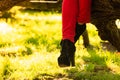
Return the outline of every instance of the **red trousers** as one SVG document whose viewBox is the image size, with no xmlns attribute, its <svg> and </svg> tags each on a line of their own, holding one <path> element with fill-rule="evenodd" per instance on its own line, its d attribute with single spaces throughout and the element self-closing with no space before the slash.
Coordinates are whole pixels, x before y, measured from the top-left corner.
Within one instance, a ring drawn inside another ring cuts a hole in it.
<svg viewBox="0 0 120 80">
<path fill-rule="evenodd" d="M 63 0 L 62 7 L 62 39 L 65 40 L 63 39 L 68 39 L 73 42 L 74 42 L 75 30 L 77 21 L 79 23 L 86 23 L 90 22 L 90 18 L 91 6 L 91 0 Z"/>
</svg>

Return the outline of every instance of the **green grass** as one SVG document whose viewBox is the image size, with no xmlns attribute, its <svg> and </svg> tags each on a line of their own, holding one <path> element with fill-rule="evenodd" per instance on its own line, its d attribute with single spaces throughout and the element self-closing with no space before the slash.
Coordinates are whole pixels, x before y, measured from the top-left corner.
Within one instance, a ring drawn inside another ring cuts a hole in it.
<svg viewBox="0 0 120 80">
<path fill-rule="evenodd" d="M 115 54 L 115 52 L 105 51 L 101 49 L 100 43 L 101 41 L 97 33 L 95 26 L 91 24 L 87 24 L 87 29 L 89 33 L 90 44 L 93 46 L 87 48 L 84 48 L 83 44 L 83 41 L 82 36 L 76 44 L 76 54 L 75 58 L 76 62 L 76 67 L 60 68 L 57 63 L 57 59 L 60 54 L 60 45 L 59 45 L 61 38 L 61 13 L 53 12 L 45 12 L 26 10 L 18 10 L 18 7 L 14 7 L 11 11 L 17 13 L 14 15 L 15 19 L 9 19 L 7 23 L 2 19 L 0 21 L 0 55 L 0 80 L 119 80 L 120 78 L 120 56 Z"/>
</svg>

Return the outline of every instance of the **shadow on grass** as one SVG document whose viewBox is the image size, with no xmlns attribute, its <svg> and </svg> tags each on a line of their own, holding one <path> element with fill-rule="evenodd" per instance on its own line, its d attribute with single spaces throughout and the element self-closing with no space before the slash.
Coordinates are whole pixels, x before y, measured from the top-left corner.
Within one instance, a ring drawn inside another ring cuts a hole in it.
<svg viewBox="0 0 120 80">
<path fill-rule="evenodd" d="M 118 74 L 113 71 L 107 66 L 106 61 L 107 57 L 105 56 L 101 56 L 97 54 L 96 50 L 95 50 L 92 48 L 87 48 L 87 50 L 90 56 L 83 56 L 82 59 L 83 59 L 85 63 L 81 65 L 79 64 L 77 64 L 75 68 L 67 69 L 65 71 L 68 75 L 69 78 L 75 80 L 119 80 L 120 78 L 120 74 Z M 84 66 L 82 70 L 81 67 L 81 66 Z"/>
</svg>

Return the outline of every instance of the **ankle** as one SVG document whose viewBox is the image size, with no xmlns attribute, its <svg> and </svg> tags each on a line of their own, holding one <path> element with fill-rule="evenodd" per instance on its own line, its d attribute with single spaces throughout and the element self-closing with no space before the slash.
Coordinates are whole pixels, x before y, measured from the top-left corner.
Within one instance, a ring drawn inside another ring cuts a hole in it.
<svg viewBox="0 0 120 80">
<path fill-rule="evenodd" d="M 86 23 L 82 23 L 78 22 L 79 25 L 84 25 Z"/>
</svg>

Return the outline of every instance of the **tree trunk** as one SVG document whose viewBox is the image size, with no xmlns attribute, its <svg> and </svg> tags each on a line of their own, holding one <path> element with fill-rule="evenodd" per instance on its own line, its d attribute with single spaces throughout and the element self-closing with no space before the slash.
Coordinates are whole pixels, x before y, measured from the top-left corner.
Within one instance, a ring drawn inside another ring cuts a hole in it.
<svg viewBox="0 0 120 80">
<path fill-rule="evenodd" d="M 91 22 L 96 26 L 98 30 L 98 34 L 102 40 L 108 40 L 112 45 L 116 47 L 119 52 L 120 50 L 120 30 L 116 25 L 115 23 L 116 19 L 120 19 L 120 0 L 93 0 L 92 7 L 92 17 L 91 15 L 92 19 Z"/>
</svg>

